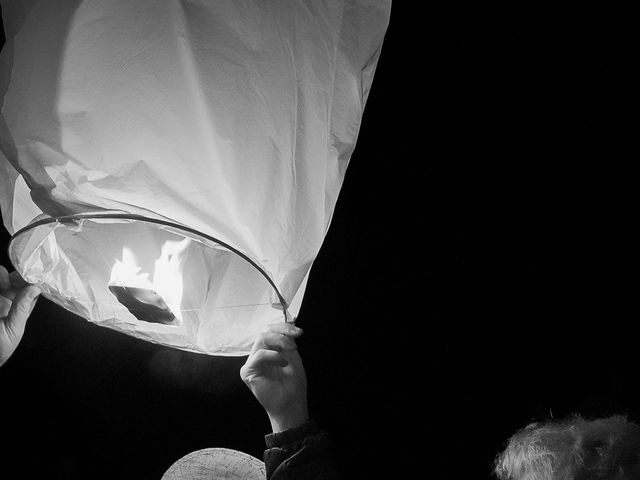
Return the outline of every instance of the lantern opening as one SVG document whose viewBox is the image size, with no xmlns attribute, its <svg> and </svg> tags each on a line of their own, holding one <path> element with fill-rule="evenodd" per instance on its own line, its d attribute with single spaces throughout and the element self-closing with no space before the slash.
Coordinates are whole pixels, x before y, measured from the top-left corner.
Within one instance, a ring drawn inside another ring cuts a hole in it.
<svg viewBox="0 0 640 480">
<path fill-rule="evenodd" d="M 141 339 L 194 352 L 218 355 L 245 355 L 250 351 L 254 338 L 269 323 L 290 319 L 286 303 L 264 267 L 237 249 L 215 238 L 185 226 L 159 219 L 117 212 L 92 212 L 56 218 L 47 217 L 39 218 L 13 236 L 9 250 L 11 260 L 26 280 L 40 286 L 46 298 L 96 324 L 126 333 Z"/>
</svg>

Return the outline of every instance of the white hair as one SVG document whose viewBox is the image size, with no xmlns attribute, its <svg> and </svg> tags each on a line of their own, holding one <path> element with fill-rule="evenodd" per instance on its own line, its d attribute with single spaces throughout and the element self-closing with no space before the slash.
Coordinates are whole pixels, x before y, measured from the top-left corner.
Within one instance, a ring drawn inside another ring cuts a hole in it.
<svg viewBox="0 0 640 480">
<path fill-rule="evenodd" d="M 640 479 L 640 426 L 630 422 L 623 416 L 614 416 L 602 419 L 586 420 L 578 415 L 565 420 L 531 424 L 514 434 L 509 440 L 505 449 L 496 459 L 494 472 L 500 480 L 635 480 Z"/>
</svg>

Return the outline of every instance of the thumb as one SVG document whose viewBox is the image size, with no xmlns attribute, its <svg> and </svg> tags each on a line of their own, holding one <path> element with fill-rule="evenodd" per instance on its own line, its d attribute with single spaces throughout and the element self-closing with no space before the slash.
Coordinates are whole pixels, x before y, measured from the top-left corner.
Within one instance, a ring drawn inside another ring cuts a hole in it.
<svg viewBox="0 0 640 480">
<path fill-rule="evenodd" d="M 17 336 L 22 336 L 27 320 L 32 312 L 40 292 L 38 288 L 34 286 L 27 286 L 20 291 L 16 296 L 13 301 L 6 320 L 7 324 L 6 326 Z"/>
<path fill-rule="evenodd" d="M 271 367 L 284 367 L 288 365 L 286 357 L 279 352 L 265 349 L 260 349 L 250 356 L 245 364 L 240 368 L 240 375 L 245 383 L 249 382 L 255 378 L 262 375 Z"/>
</svg>

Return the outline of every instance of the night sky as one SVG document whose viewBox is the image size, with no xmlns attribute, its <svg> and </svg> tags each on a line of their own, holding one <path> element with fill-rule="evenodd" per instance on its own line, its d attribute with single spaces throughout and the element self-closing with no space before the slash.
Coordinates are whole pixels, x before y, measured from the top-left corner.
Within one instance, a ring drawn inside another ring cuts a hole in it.
<svg viewBox="0 0 640 480">
<path fill-rule="evenodd" d="M 488 478 L 493 458 L 511 434 L 532 421 L 578 413 L 588 417 L 624 413 L 640 421 L 635 301 L 638 264 L 633 226 L 631 162 L 638 157 L 631 139 L 636 112 L 631 107 L 632 89 L 631 14 L 608 3 L 608 8 L 592 6 L 587 2 L 472 2 L 412 11 L 417 2 L 396 1 L 357 143 L 327 238 L 313 267 L 298 324 L 306 331 L 298 345 L 308 374 L 310 412 L 331 434 L 347 478 L 406 478 L 399 473 L 384 477 L 383 472 L 413 471 L 425 478 Z M 0 418 L 6 447 L 0 451 L 3 464 L 27 463 L 30 472 L 46 473 L 46 478 L 158 479 L 176 459 L 199 448 L 228 447 L 261 457 L 269 420 L 237 374 L 245 358 L 208 357 L 154 345 L 91 324 L 40 298 L 17 353 L 0 370 Z M 9 236 L 2 228 L 2 245 L 8 244 Z M 1 264 L 10 265 L 4 247 Z"/>
</svg>

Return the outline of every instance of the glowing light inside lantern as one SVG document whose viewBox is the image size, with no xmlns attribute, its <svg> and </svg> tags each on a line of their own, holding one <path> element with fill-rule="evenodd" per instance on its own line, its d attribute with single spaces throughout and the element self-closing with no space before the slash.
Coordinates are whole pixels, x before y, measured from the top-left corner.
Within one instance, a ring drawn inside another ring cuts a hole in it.
<svg viewBox="0 0 640 480">
<path fill-rule="evenodd" d="M 189 237 L 179 241 L 167 241 L 161 248 L 160 257 L 156 260 L 154 265 L 153 280 L 149 279 L 149 273 L 141 273 L 141 268 L 137 264 L 134 254 L 127 246 L 123 247 L 121 261 L 117 260 L 112 269 L 109 285 L 150 290 L 158 294 L 165 302 L 175 317 L 182 323 L 181 304 L 183 293 L 183 285 L 182 266 L 184 258 L 183 254 L 190 242 Z"/>
</svg>

